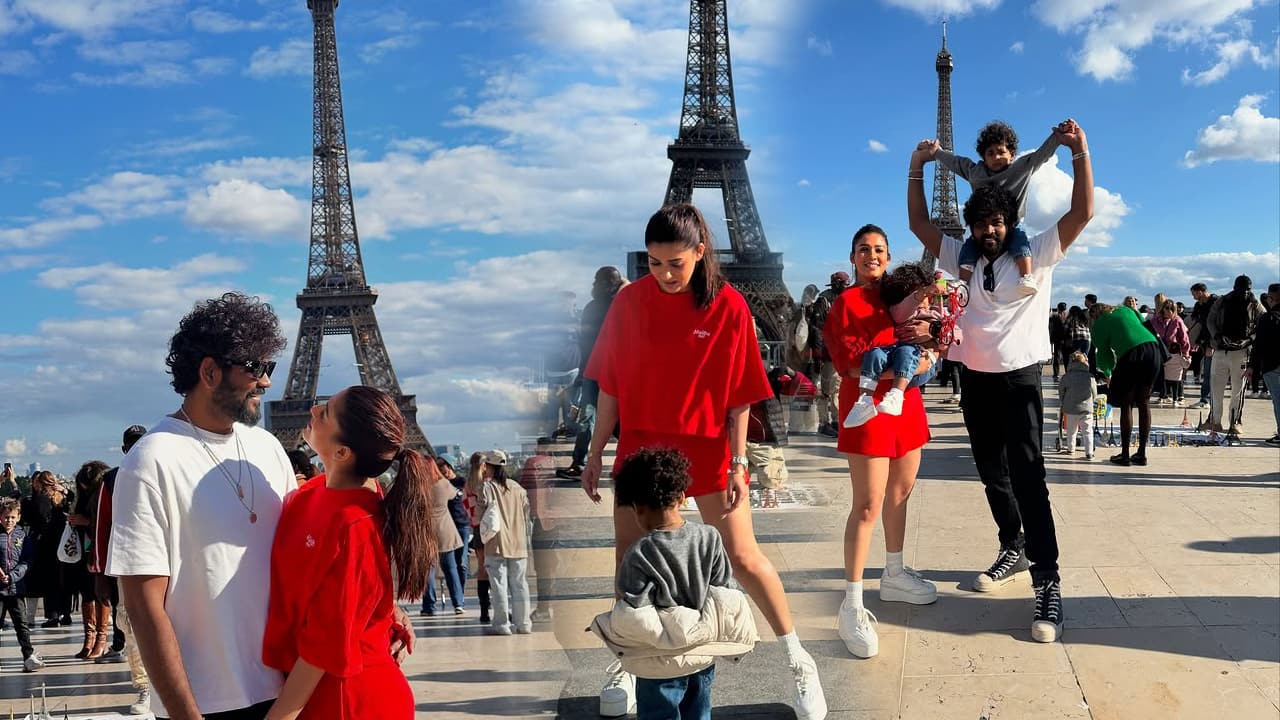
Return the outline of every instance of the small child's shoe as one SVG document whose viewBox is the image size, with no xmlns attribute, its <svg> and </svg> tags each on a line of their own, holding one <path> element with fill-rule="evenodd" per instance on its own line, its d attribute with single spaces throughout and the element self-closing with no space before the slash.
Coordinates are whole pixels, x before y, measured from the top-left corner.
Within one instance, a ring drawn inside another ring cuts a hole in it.
<svg viewBox="0 0 1280 720">
<path fill-rule="evenodd" d="M 1028 297 L 1037 294 L 1038 287 L 1032 275 L 1022 275 L 1019 280 L 1016 287 L 1018 294 L 1023 297 Z"/>
<path fill-rule="evenodd" d="M 891 388 L 885 395 L 875 409 L 880 413 L 892 416 L 899 416 L 902 414 L 904 395 L 902 391 L 896 388 Z"/>
<path fill-rule="evenodd" d="M 858 427 L 864 424 L 877 415 L 877 408 L 875 404 L 871 393 L 864 391 L 864 393 L 854 405 L 850 412 L 843 422 L 844 428 L 851 428 Z"/>
</svg>

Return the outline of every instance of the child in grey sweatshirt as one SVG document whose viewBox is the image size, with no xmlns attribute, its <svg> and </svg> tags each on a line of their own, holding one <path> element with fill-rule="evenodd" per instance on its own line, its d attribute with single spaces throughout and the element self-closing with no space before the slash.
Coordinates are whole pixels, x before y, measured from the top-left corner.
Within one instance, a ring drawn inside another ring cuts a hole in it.
<svg viewBox="0 0 1280 720">
<path fill-rule="evenodd" d="M 1017 135 L 1009 125 L 998 121 L 990 123 L 980 131 L 976 148 L 981 158 L 979 163 L 943 149 L 938 150 L 935 160 L 970 183 L 973 189 L 992 184 L 1005 190 L 1015 197 L 1018 205 L 1017 217 L 1005 220 L 1009 226 L 1008 251 L 1015 259 L 1021 277 L 1018 287 L 1023 296 L 1034 295 L 1038 289 L 1031 274 L 1032 268 L 1030 242 L 1025 232 L 1018 226 L 1026 212 L 1026 197 L 1031 175 L 1053 156 L 1060 143 L 1055 129 L 1035 152 L 1016 158 L 1018 145 Z M 978 259 L 979 244 L 971 237 L 966 239 L 959 255 L 960 279 L 968 283 Z"/>
</svg>

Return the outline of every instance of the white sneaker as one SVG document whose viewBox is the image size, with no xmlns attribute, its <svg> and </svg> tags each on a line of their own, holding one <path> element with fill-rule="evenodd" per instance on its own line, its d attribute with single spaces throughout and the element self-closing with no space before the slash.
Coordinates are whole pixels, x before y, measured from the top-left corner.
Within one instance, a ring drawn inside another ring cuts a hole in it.
<svg viewBox="0 0 1280 720">
<path fill-rule="evenodd" d="M 859 427 L 867 422 L 877 414 L 877 408 L 870 392 L 865 392 L 854 405 L 849 414 L 843 422 L 843 427 L 848 428 Z"/>
<path fill-rule="evenodd" d="M 1016 290 L 1019 296 L 1024 297 L 1028 297 L 1037 294 L 1038 288 L 1032 275 L 1022 275 L 1017 283 Z"/>
<path fill-rule="evenodd" d="M 904 393 L 896 388 L 891 388 L 885 395 L 880 403 L 875 408 L 878 412 L 892 416 L 900 416 L 902 412 L 904 397 Z"/>
<path fill-rule="evenodd" d="M 856 657 L 869 658 L 878 655 L 878 636 L 872 623 L 877 621 L 873 613 L 864 608 L 856 609 L 847 598 L 840 607 L 837 626 L 838 634 L 845 643 L 849 652 Z"/>
<path fill-rule="evenodd" d="M 948 401 L 943 401 L 949 404 L 953 404 L 958 405 L 961 403 L 961 394 L 953 394 Z"/>
<path fill-rule="evenodd" d="M 811 656 L 806 652 L 801 656 L 796 657 L 790 666 L 795 682 L 795 710 L 798 720 L 822 720 L 827 717 L 828 710 L 816 665 Z"/>
<path fill-rule="evenodd" d="M 600 693 L 599 715 L 603 717 L 620 717 L 635 711 L 636 680 L 635 676 L 623 670 L 620 661 L 615 661 L 607 670 L 610 674 L 610 678 Z"/>
<path fill-rule="evenodd" d="M 884 574 L 881 579 L 879 595 L 881 602 L 901 602 L 919 605 L 931 604 L 937 600 L 937 590 L 934 584 L 920 576 L 918 572 L 909 567 L 904 567 L 902 572 L 895 575 Z"/>
<path fill-rule="evenodd" d="M 129 710 L 130 714 L 137 715 L 141 715 L 150 712 L 151 692 L 149 687 L 144 687 L 138 691 L 138 695 L 136 701 L 130 706 Z"/>
<path fill-rule="evenodd" d="M 30 673 L 43 668 L 47 665 L 38 652 L 33 652 L 33 654 L 25 659 L 23 665 L 24 671 Z"/>
</svg>

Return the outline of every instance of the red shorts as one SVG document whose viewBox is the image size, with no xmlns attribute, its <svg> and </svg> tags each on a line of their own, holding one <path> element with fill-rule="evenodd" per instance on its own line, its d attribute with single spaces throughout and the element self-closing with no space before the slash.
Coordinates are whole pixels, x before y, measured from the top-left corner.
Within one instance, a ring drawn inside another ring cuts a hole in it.
<svg viewBox="0 0 1280 720">
<path fill-rule="evenodd" d="M 851 428 L 843 428 L 843 420 L 862 393 L 857 380 L 845 378 L 841 385 L 839 403 L 839 434 L 837 448 L 840 453 L 897 459 L 925 445 L 931 438 L 919 387 L 910 389 L 905 394 L 902 414 L 898 416 L 878 414 L 862 426 Z M 892 385 L 892 380 L 883 380 L 879 384 L 873 396 L 877 404 Z"/>
<path fill-rule="evenodd" d="M 690 473 L 692 483 L 685 496 L 694 498 L 723 491 L 727 488 L 729 464 L 731 454 L 727 435 L 718 437 L 705 437 L 624 429 L 617 446 L 613 475 L 616 479 L 627 457 L 640 449 L 654 447 L 679 450 L 690 462 Z"/>
</svg>

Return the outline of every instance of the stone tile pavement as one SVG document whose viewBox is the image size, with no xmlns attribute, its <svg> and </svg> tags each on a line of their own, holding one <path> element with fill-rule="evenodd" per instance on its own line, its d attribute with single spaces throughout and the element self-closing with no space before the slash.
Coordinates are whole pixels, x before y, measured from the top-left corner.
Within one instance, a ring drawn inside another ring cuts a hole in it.
<svg viewBox="0 0 1280 720">
<path fill-rule="evenodd" d="M 919 718 L 1268 719 L 1280 717 L 1280 450 L 1260 442 L 1274 432 L 1269 400 L 1247 400 L 1244 447 L 1151 447 L 1149 466 L 1123 468 L 1098 459 L 1048 455 L 1049 483 L 1058 528 L 1067 620 L 1063 641 L 1046 645 L 1030 642 L 1031 588 L 1025 577 L 998 595 L 980 595 L 967 590 L 973 575 L 993 561 L 996 535 L 969 456 L 959 409 L 936 402 L 945 396 L 931 388 L 927 396 L 935 439 L 927 448 L 910 511 L 906 561 L 939 585 L 939 602 L 926 608 L 880 603 L 877 598 L 883 536 L 873 539 L 866 593 L 869 608 L 879 617 L 880 656 L 866 661 L 850 657 L 833 629 L 843 590 L 841 539 L 850 495 L 846 466 L 827 438 L 796 437 L 788 451 L 792 491 L 778 508 L 755 511 L 756 535 L 782 576 L 802 639 L 819 663 L 833 720 Z M 552 504 L 566 522 L 553 536 L 543 580 L 556 614 L 530 636 L 484 636 L 471 604 L 466 616 L 415 617 L 419 649 L 405 666 L 424 718 L 592 718 L 610 656 L 584 627 L 610 604 L 613 546 L 610 516 L 587 500 L 574 484 L 561 481 L 552 490 Z M 12 634 L 0 634 L 0 715 L 25 708 L 28 687 L 43 682 L 74 709 L 121 709 L 130 700 L 125 666 L 90 666 L 67 659 L 79 647 L 70 628 L 36 632 L 37 644 L 53 662 L 40 674 L 20 675 Z M 757 618 L 764 640 L 740 664 L 721 663 L 714 692 L 716 718 L 791 718 L 789 674 L 766 623 Z M 1183 410 L 1154 409 L 1156 424 L 1177 426 Z M 1055 418 L 1053 386 L 1046 381 L 1047 416 Z"/>
</svg>

